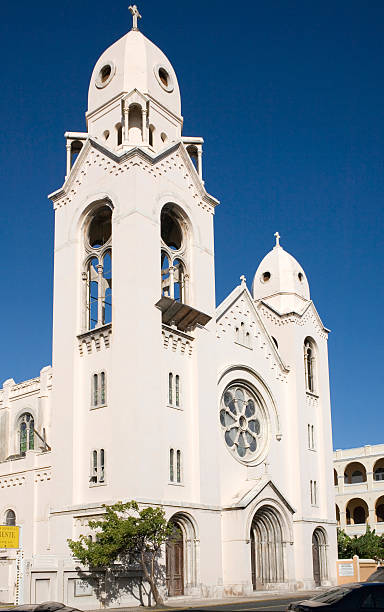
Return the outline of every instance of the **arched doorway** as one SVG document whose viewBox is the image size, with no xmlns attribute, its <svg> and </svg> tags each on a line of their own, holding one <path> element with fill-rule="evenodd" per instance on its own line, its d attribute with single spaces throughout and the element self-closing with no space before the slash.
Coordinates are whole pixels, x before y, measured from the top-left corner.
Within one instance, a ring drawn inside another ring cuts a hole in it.
<svg viewBox="0 0 384 612">
<path fill-rule="evenodd" d="M 184 595 L 184 556 L 183 535 L 180 527 L 177 523 L 173 523 L 173 532 L 166 544 L 166 578 L 168 594 L 170 596 Z"/>
<path fill-rule="evenodd" d="M 281 518 L 276 510 L 270 506 L 262 506 L 256 513 L 253 519 L 250 532 L 251 550 L 252 585 L 254 590 L 267 588 L 271 584 L 281 583 L 285 580 L 283 540 L 283 531 Z"/>
<path fill-rule="evenodd" d="M 194 594 L 198 583 L 197 576 L 197 562 L 198 540 L 196 536 L 196 531 L 193 520 L 191 517 L 183 513 L 177 513 L 170 519 L 170 523 L 173 527 L 172 535 L 166 545 L 166 579 L 168 596 L 189 595 Z"/>
<path fill-rule="evenodd" d="M 321 586 L 322 582 L 327 579 L 327 570 L 326 547 L 326 539 L 325 534 L 322 529 L 316 528 L 312 535 L 312 548 L 313 570 L 313 575 L 315 586 Z"/>
</svg>

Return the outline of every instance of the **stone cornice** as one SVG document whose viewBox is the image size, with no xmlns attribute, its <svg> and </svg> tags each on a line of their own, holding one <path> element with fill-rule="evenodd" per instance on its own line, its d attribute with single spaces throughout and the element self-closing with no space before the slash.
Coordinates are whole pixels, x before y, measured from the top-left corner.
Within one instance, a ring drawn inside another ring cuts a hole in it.
<svg viewBox="0 0 384 612">
<path fill-rule="evenodd" d="M 214 209 L 220 202 L 207 193 L 184 145 L 181 140 L 174 143 L 160 153 L 156 154 L 138 147 L 133 148 L 120 154 L 111 150 L 90 135 L 85 143 L 62 188 L 52 193 L 48 197 L 52 200 L 55 209 L 68 203 L 72 200 L 87 174 L 88 167 L 96 161 L 90 159 L 92 152 L 98 156 L 97 162 L 100 166 L 104 163 L 109 173 L 119 174 L 130 169 L 134 164 L 156 176 L 156 169 L 159 176 L 164 174 L 174 166 L 183 163 L 187 173 L 183 175 L 188 184 L 188 188 L 194 192 L 194 197 L 198 199 L 201 206 L 213 213 Z"/>
</svg>

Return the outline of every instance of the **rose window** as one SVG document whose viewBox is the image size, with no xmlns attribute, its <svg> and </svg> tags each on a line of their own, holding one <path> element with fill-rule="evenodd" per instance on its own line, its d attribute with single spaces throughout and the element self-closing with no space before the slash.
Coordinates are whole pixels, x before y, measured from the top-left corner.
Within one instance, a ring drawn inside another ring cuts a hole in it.
<svg viewBox="0 0 384 612">
<path fill-rule="evenodd" d="M 221 403 L 220 416 L 220 421 L 224 431 L 224 436 L 226 444 L 230 450 L 234 453 L 235 457 L 241 460 L 253 460 L 257 454 L 261 453 L 265 436 L 263 432 L 265 420 L 260 404 L 253 393 L 250 392 L 247 387 L 238 385 L 233 385 L 224 392 Z"/>
</svg>

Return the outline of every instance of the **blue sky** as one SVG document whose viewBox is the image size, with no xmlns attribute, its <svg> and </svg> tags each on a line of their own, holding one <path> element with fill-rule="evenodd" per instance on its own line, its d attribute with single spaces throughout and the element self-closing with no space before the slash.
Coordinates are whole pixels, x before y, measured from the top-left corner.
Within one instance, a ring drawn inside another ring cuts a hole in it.
<svg viewBox="0 0 384 612">
<path fill-rule="evenodd" d="M 222 201 L 215 218 L 217 302 L 221 301 L 245 273 L 249 286 L 259 262 L 274 244 L 273 233 L 279 230 L 282 245 L 298 259 L 309 278 L 312 297 L 325 325 L 332 330 L 329 342 L 334 439 L 335 449 L 382 442 L 382 374 L 383 234 L 384 38 L 384 2 L 375 0 L 347 1 L 244 0 L 240 3 L 196 0 L 192 2 L 141 0 L 141 30 L 168 55 L 178 75 L 182 96 L 184 135 L 204 136 L 204 171 L 207 190 Z M 83 131 L 89 80 L 94 64 L 104 49 L 130 29 L 129 2 L 89 0 L 74 3 L 30 2 L 4 3 L 0 28 L 2 44 L 0 114 L 1 230 L 3 260 L 1 380 L 12 377 L 17 381 L 36 376 L 41 367 L 51 362 L 53 210 L 45 196 L 62 185 L 65 171 L 65 130 Z"/>
</svg>

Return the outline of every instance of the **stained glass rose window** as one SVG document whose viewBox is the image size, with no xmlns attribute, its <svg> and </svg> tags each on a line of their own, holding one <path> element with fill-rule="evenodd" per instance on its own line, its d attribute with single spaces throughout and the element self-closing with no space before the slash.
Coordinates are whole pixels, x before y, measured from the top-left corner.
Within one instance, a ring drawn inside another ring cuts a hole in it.
<svg viewBox="0 0 384 612">
<path fill-rule="evenodd" d="M 266 427 L 264 413 L 259 401 L 254 393 L 245 385 L 235 384 L 228 387 L 225 391 L 221 400 L 220 413 L 220 422 L 223 429 L 225 442 L 228 447 L 234 454 L 236 458 L 245 461 L 253 460 L 263 450 L 266 436 Z"/>
</svg>

